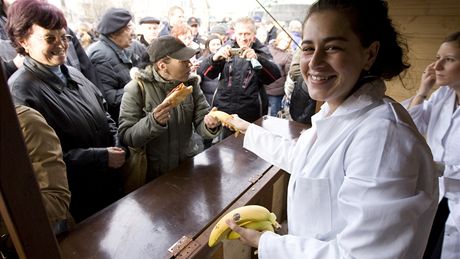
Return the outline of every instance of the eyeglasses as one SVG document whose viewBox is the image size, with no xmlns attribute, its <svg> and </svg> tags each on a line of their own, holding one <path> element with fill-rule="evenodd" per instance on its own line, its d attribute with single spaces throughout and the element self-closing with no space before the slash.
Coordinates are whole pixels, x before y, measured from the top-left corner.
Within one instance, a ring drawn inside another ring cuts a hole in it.
<svg viewBox="0 0 460 259">
<path fill-rule="evenodd" d="M 194 27 L 198 27 L 198 24 L 192 24 L 189 26 Z"/>
<path fill-rule="evenodd" d="M 46 43 L 51 45 L 56 43 L 59 38 L 60 42 L 68 44 L 73 38 L 73 36 L 68 34 L 66 34 L 58 37 L 54 35 L 49 35 L 41 36 L 42 39 L 45 40 Z"/>
</svg>

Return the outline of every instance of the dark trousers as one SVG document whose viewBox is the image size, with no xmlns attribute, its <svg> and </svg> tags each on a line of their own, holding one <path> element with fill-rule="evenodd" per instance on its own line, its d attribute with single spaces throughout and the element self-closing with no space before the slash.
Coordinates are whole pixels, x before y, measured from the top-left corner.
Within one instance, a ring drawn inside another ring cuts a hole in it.
<svg viewBox="0 0 460 259">
<path fill-rule="evenodd" d="M 441 256 L 442 247 L 445 225 L 446 221 L 450 212 L 448 206 L 446 197 L 444 197 L 439 204 L 433 223 L 430 234 L 426 249 L 424 254 L 423 259 L 439 259 Z"/>
</svg>

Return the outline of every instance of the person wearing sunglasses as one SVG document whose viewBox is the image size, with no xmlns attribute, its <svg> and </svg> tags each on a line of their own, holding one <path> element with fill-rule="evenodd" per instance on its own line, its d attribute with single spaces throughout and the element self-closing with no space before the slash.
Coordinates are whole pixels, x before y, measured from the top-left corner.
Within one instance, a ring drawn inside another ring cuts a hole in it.
<svg viewBox="0 0 460 259">
<path fill-rule="evenodd" d="M 70 211 L 77 223 L 117 200 L 121 195 L 121 174 L 118 169 L 125 163 L 125 150 L 119 144 L 116 125 L 105 109 L 106 103 L 99 89 L 78 70 L 70 66 L 65 65 L 67 51 L 71 37 L 66 33 L 67 23 L 62 11 L 53 5 L 39 0 L 17 0 L 9 7 L 8 14 L 7 31 L 14 47 L 19 54 L 25 56 L 23 67 L 19 68 L 7 81 L 14 101 L 16 105 L 23 105 L 33 108 L 43 115 L 47 122 L 55 131 L 61 142 L 64 160 L 67 168 L 69 187 L 71 195 Z"/>
</svg>

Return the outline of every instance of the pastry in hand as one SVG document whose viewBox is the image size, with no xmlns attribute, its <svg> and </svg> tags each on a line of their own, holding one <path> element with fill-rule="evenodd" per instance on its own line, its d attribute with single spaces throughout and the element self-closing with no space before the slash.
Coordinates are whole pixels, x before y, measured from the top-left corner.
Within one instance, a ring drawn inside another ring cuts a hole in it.
<svg viewBox="0 0 460 259">
<path fill-rule="evenodd" d="M 171 91 L 166 97 L 164 101 L 162 102 L 169 102 L 173 108 L 177 106 L 182 102 L 191 94 L 193 90 L 193 86 L 189 86 L 187 87 L 182 83 L 181 83 L 173 89 Z"/>
</svg>

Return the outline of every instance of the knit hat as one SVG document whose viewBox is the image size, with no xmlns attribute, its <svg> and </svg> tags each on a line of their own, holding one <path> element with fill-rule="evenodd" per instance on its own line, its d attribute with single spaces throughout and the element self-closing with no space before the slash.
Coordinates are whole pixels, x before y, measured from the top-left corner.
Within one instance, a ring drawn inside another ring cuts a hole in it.
<svg viewBox="0 0 460 259">
<path fill-rule="evenodd" d="M 120 8 L 110 8 L 105 12 L 96 28 L 98 32 L 105 35 L 113 33 L 126 26 L 132 20 L 132 16 L 129 12 L 128 10 Z"/>
<path fill-rule="evenodd" d="M 154 63 L 163 58 L 167 56 L 181 61 L 188 60 L 198 53 L 200 51 L 195 49 L 187 47 L 183 42 L 176 38 L 171 36 L 162 36 L 153 40 L 150 44 L 147 50 L 150 58 L 150 61 Z"/>
</svg>

